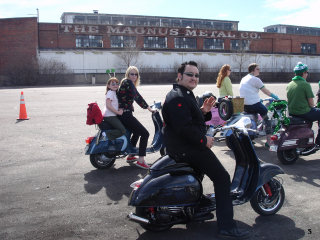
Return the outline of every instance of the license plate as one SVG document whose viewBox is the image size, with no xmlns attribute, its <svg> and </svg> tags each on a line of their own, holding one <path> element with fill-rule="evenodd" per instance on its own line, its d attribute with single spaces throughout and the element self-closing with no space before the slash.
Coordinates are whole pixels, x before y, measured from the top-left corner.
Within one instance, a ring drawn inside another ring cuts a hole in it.
<svg viewBox="0 0 320 240">
<path fill-rule="evenodd" d="M 269 149 L 269 151 L 277 152 L 277 148 L 279 147 L 275 145 L 271 145 Z"/>
</svg>

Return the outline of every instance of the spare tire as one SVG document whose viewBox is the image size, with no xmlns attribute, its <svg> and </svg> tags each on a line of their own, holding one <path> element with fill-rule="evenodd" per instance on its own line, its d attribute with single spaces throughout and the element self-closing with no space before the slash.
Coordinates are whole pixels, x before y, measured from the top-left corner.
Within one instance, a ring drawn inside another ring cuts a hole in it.
<svg viewBox="0 0 320 240">
<path fill-rule="evenodd" d="M 221 100 L 219 104 L 219 108 L 218 106 L 219 112 L 218 110 L 220 118 L 224 120 L 225 121 L 229 120 L 233 114 L 233 108 L 232 101 L 229 99 L 224 99 L 226 98 L 222 99 Z"/>
</svg>

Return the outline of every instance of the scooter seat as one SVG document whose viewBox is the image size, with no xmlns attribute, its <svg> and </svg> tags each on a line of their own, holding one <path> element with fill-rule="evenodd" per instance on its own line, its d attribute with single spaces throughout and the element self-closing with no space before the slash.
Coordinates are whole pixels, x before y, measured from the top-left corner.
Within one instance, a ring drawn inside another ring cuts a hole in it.
<svg viewBox="0 0 320 240">
<path fill-rule="evenodd" d="M 177 163 L 174 159 L 167 155 L 155 162 L 150 169 L 150 173 L 152 174 L 161 175 L 168 173 L 172 175 L 178 175 L 191 173 L 195 173 L 194 169 L 187 163 Z"/>
</svg>

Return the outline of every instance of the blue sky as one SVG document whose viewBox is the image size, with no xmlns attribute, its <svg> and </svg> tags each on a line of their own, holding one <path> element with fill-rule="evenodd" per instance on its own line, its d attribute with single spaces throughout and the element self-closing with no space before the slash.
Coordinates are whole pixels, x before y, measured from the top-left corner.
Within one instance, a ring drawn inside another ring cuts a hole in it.
<svg viewBox="0 0 320 240">
<path fill-rule="evenodd" d="M 39 8 L 40 22 L 53 22 L 57 23 L 61 22 L 60 17 L 63 12 L 80 12 L 89 13 L 93 10 L 97 10 L 101 13 L 142 15 L 155 16 L 184 17 L 210 19 L 239 21 L 239 30 L 258 31 L 263 31 L 263 27 L 270 25 L 279 24 L 298 25 L 303 26 L 320 27 L 320 17 L 318 16 L 320 12 L 320 0 L 236 0 L 227 1 L 205 0 L 192 1 L 186 0 L 159 0 L 155 1 L 151 0 L 73 0 L 0 0 L 0 18 L 31 17 L 36 15 L 36 9 Z"/>
</svg>

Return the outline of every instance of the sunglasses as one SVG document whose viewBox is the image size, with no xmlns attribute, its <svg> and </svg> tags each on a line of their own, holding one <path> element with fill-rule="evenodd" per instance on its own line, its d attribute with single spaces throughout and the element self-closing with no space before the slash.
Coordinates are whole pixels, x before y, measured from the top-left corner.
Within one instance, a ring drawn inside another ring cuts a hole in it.
<svg viewBox="0 0 320 240">
<path fill-rule="evenodd" d="M 184 72 L 183 74 L 187 75 L 188 77 L 192 77 L 199 78 L 200 75 L 197 73 L 194 74 L 190 72 Z"/>
<path fill-rule="evenodd" d="M 109 84 L 112 86 L 118 86 L 120 84 L 116 82 L 113 82 Z"/>
<path fill-rule="evenodd" d="M 130 73 L 130 76 L 140 76 L 136 73 Z"/>
<path fill-rule="evenodd" d="M 227 70 L 231 72 L 233 70 L 229 69 Z"/>
</svg>

